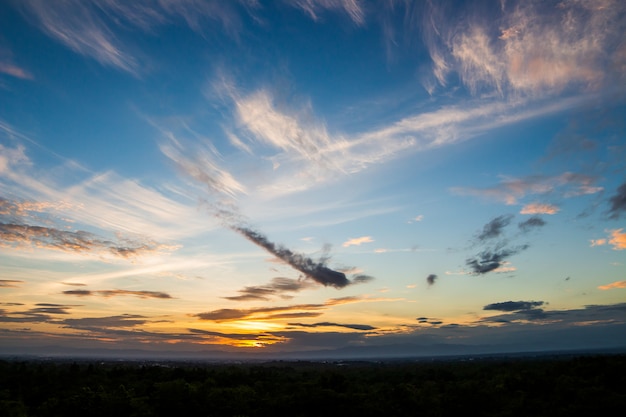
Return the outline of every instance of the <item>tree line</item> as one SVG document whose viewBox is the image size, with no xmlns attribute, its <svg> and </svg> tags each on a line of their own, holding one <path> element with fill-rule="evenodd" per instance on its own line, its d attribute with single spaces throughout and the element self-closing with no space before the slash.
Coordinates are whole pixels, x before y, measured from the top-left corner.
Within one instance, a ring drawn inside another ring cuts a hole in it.
<svg viewBox="0 0 626 417">
<path fill-rule="evenodd" d="M 0 416 L 134 416 L 138 417 L 159 416 L 382 416 L 562 416 L 614 414 L 614 410 L 626 409 L 626 354 L 543 359 L 500 359 L 468 361 L 405 362 L 366 363 L 362 362 L 327 363 L 297 362 L 228 365 L 186 364 L 67 362 L 0 360 Z"/>
</svg>

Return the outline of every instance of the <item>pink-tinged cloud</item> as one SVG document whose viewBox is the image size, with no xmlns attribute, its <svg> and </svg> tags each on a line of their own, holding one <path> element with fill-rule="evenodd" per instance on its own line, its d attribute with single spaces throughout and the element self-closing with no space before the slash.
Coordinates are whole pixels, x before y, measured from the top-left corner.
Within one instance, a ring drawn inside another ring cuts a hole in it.
<svg viewBox="0 0 626 417">
<path fill-rule="evenodd" d="M 591 247 L 598 246 L 608 245 L 612 245 L 614 250 L 622 250 L 626 249 L 626 233 L 622 232 L 623 229 L 608 230 L 609 238 L 603 238 L 590 240 Z"/>
<path fill-rule="evenodd" d="M 617 281 L 612 283 L 600 286 L 598 286 L 598 289 L 603 290 L 619 289 L 626 288 L 626 281 Z"/>
<path fill-rule="evenodd" d="M 554 205 L 549 204 L 535 203 L 531 203 L 526 205 L 521 209 L 520 214 L 546 214 L 551 215 L 555 214 L 560 211 L 560 208 Z"/>
<path fill-rule="evenodd" d="M 520 199 L 532 195 L 545 195 L 555 193 L 567 198 L 598 193 L 604 189 L 594 185 L 596 178 L 588 175 L 570 172 L 566 172 L 560 175 L 552 176 L 535 175 L 519 178 L 509 177 L 505 177 L 496 185 L 485 188 L 453 187 L 451 191 L 460 195 L 468 195 L 490 199 L 502 202 L 508 205 L 513 205 L 518 203 Z"/>
<path fill-rule="evenodd" d="M 17 78 L 30 80 L 33 79 L 32 75 L 28 72 L 22 68 L 10 63 L 6 62 L 0 62 L 0 73 L 12 76 Z"/>
<path fill-rule="evenodd" d="M 510 93 L 536 96 L 557 93 L 572 86 L 585 90 L 597 89 L 615 77 L 621 77 L 620 70 L 624 64 L 624 56 L 621 52 L 622 17 L 626 6 L 623 1 L 568 1 L 550 2 L 516 0 L 499 3 L 501 10 L 488 18 L 482 13 L 471 14 L 461 6 L 453 13 L 444 6 L 447 2 L 430 2 L 423 26 L 433 65 L 433 75 L 441 85 L 445 86 L 449 75 L 456 72 L 462 81 L 472 93 L 477 94 L 486 91 L 494 91 L 503 96 Z M 602 64 L 607 61 L 614 63 L 609 70 Z"/>
<path fill-rule="evenodd" d="M 374 239 L 370 236 L 362 236 L 364 237 L 352 238 L 348 240 L 342 244 L 343 247 L 356 246 L 358 246 L 364 243 L 369 243 L 374 241 Z"/>
<path fill-rule="evenodd" d="M 602 238 L 600 239 L 594 239 L 590 240 L 590 246 L 592 247 L 597 246 L 601 246 L 606 245 L 607 241 L 607 239 Z"/>
<path fill-rule="evenodd" d="M 622 250 L 626 249 L 626 233 L 622 233 L 623 229 L 618 229 L 610 231 L 610 235 L 611 237 L 608 242 L 608 243 L 612 245 L 614 250 Z"/>
</svg>

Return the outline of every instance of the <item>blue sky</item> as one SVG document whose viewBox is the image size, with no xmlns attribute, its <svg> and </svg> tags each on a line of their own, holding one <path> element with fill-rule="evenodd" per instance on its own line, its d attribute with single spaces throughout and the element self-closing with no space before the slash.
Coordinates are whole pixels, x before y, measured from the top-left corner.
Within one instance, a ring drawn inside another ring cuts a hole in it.
<svg viewBox="0 0 626 417">
<path fill-rule="evenodd" d="M 0 342 L 5 352 L 49 346 L 184 352 L 211 348 L 239 352 L 301 351 L 399 343 L 491 346 L 494 350 L 604 347 L 625 346 L 626 289 L 626 147 L 624 119 L 626 112 L 626 6 L 619 1 L 494 1 L 364 2 L 355 0 L 215 1 L 26 0 L 0 3 Z"/>
</svg>

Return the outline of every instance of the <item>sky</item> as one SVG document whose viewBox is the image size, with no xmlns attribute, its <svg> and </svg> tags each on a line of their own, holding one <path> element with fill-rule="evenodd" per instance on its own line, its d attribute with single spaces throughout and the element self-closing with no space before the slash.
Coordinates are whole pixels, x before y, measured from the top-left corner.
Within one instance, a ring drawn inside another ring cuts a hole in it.
<svg viewBox="0 0 626 417">
<path fill-rule="evenodd" d="M 134 349 L 171 355 L 203 351 L 255 354 L 394 346 L 468 346 L 500 351 L 626 347 L 626 2 L 619 0 L 501 1 L 216 0 L 0 0 L 0 353 L 45 352 L 50 349 Z"/>
</svg>

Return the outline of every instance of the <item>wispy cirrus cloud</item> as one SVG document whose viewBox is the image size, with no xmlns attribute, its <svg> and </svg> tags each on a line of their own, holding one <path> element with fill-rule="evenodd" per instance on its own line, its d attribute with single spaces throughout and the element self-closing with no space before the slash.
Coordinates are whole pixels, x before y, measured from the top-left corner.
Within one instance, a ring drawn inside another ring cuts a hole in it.
<svg viewBox="0 0 626 417">
<path fill-rule="evenodd" d="M 594 184 L 598 181 L 595 177 L 584 174 L 566 172 L 560 175 L 552 176 L 536 175 L 519 178 L 504 177 L 500 183 L 494 186 L 483 188 L 473 188 L 455 187 L 450 190 L 458 195 L 467 195 L 491 199 L 502 202 L 508 205 L 512 205 L 516 204 L 523 198 L 530 195 L 546 195 L 557 192 L 564 198 L 593 194 L 600 192 L 603 188 Z"/>
<path fill-rule="evenodd" d="M 229 33 L 235 35 L 242 27 L 240 13 L 253 13 L 256 2 L 243 0 L 235 2 L 185 0 L 175 1 L 166 0 L 155 2 L 147 0 L 128 2 L 117 0 L 71 0 L 60 2 L 53 2 L 42 0 L 30 0 L 23 2 L 19 2 L 19 6 L 26 16 L 32 19 L 33 23 L 46 34 L 75 52 L 93 59 L 101 63 L 138 76 L 144 69 L 141 63 L 145 58 L 133 44 L 127 32 L 137 30 L 153 33 L 157 27 L 171 23 L 182 18 L 192 30 L 202 34 L 208 32 L 207 28 L 217 23 Z"/>
<path fill-rule="evenodd" d="M 35 77 L 28 71 L 15 63 L 14 60 L 12 51 L 6 46 L 0 45 L 0 74 L 3 74 L 22 79 L 27 80 L 31 80 Z"/>
<path fill-rule="evenodd" d="M 145 185 L 136 180 L 123 178 L 114 172 L 93 173 L 71 160 L 67 160 L 40 146 L 33 140 L 0 120 L 0 189 L 5 197 L 0 200 L 0 214 L 4 223 L 51 227 L 63 231 L 67 229 L 76 230 L 78 223 L 89 230 L 99 229 L 106 235 L 118 233 L 125 239 L 152 241 L 144 235 L 148 232 L 166 241 L 195 234 L 207 226 L 205 216 L 201 216 L 196 207 L 197 201 Z M 65 175 L 79 180 L 68 184 L 58 181 L 59 176 L 50 176 L 48 169 L 44 170 L 29 155 L 27 144 L 41 149 L 55 160 L 61 160 L 54 170 Z M 51 226 L 50 221 L 57 224 Z M 48 223 L 42 224 L 43 219 Z"/>
<path fill-rule="evenodd" d="M 624 24 L 623 13 L 626 8 L 622 2 L 597 0 L 588 2 L 568 1 L 556 2 L 514 1 L 502 3 L 500 7 L 480 7 L 470 10 L 463 7 L 454 7 L 448 2 L 429 3 L 423 20 L 427 43 L 433 63 L 433 74 L 441 85 L 446 85 L 451 74 L 456 73 L 467 88 L 474 94 L 494 92 L 500 95 L 511 95 L 518 94 L 535 96 L 556 94 L 570 87 L 586 90 L 600 88 L 605 84 L 621 77 L 619 72 L 606 72 L 607 66 L 619 71 L 623 66 L 626 58 L 620 49 L 619 34 L 623 32 Z"/>
<path fill-rule="evenodd" d="M 140 290 L 122 290 L 118 289 L 110 290 L 84 290 L 66 290 L 62 292 L 62 294 L 82 297 L 91 296 L 100 296 L 106 298 L 118 296 L 134 296 L 140 298 L 167 299 L 171 299 L 173 298 L 170 294 L 163 292 Z"/>
<path fill-rule="evenodd" d="M 348 15 L 352 21 L 358 25 L 363 25 L 365 22 L 365 12 L 361 6 L 361 2 L 358 0 L 296 0 L 294 1 L 287 1 L 286 3 L 293 7 L 299 8 L 311 17 L 315 21 L 319 21 L 321 12 L 328 10 L 335 12 L 340 11 Z"/>
</svg>

